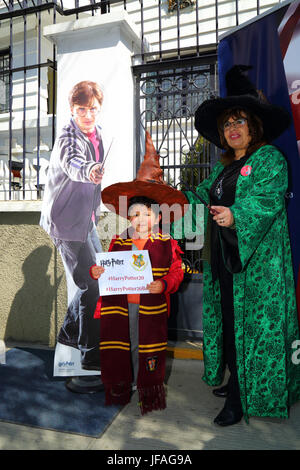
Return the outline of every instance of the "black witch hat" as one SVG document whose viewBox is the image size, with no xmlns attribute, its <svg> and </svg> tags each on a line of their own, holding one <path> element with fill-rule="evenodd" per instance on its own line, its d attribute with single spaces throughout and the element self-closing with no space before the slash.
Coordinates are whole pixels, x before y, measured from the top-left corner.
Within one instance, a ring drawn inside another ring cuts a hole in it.
<svg viewBox="0 0 300 470">
<path fill-rule="evenodd" d="M 217 119 L 222 113 L 228 109 L 239 109 L 254 114 L 260 118 L 263 124 L 265 140 L 271 142 L 284 132 L 289 126 L 291 122 L 291 117 L 287 110 L 281 107 L 268 102 L 261 91 L 257 90 L 245 74 L 245 72 L 253 67 L 242 65 L 235 65 L 226 73 L 226 79 L 227 97 L 223 98 L 220 97 L 204 101 L 195 112 L 195 127 L 200 134 L 219 148 L 223 148 L 220 139 L 217 123 Z"/>
</svg>

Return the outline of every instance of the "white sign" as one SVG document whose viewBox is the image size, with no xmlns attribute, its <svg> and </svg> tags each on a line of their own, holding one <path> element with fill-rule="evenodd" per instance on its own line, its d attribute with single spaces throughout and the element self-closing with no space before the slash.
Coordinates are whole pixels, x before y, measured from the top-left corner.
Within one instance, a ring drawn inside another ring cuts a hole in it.
<svg viewBox="0 0 300 470">
<path fill-rule="evenodd" d="M 55 351 L 54 361 L 53 376 L 64 376 L 71 377 L 76 376 L 99 375 L 101 371 L 91 370 L 86 370 L 82 369 L 81 364 L 81 354 L 80 350 L 60 343 L 57 343 Z"/>
<path fill-rule="evenodd" d="M 96 262 L 98 266 L 102 266 L 106 269 L 99 279 L 99 288 L 100 296 L 127 294 L 136 294 L 149 293 L 145 286 L 153 281 L 152 268 L 148 250 L 131 250 L 129 251 L 125 251 L 98 253 L 96 255 Z"/>
</svg>

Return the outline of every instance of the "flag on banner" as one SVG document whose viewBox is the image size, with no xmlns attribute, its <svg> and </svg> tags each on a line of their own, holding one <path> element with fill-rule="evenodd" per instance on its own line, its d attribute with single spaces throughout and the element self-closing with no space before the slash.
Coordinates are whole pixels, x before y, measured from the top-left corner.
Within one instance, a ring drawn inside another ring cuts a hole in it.
<svg viewBox="0 0 300 470">
<path fill-rule="evenodd" d="M 248 74 L 250 80 L 255 84 L 257 89 L 261 89 L 269 101 L 290 110 L 294 120 L 294 124 L 273 142 L 282 152 L 286 156 L 289 168 L 289 187 L 286 194 L 287 202 L 287 208 L 293 260 L 294 274 L 297 285 L 299 323 L 300 321 L 300 212 L 300 187 L 299 183 L 300 173 L 300 63 L 299 59 L 300 41 L 300 0 L 272 9 L 270 13 L 262 15 L 243 27 L 239 27 L 225 35 L 221 39 L 218 50 L 220 95 L 226 96 L 225 74 L 234 64 L 245 64 L 253 67 Z"/>
<path fill-rule="evenodd" d="M 299 61 L 300 39 L 300 1 L 292 3 L 286 12 L 279 26 L 278 31 L 280 40 L 280 44 L 283 61 L 287 83 L 288 90 L 290 98 L 291 106 L 294 122 L 299 154 L 300 156 L 300 65 Z"/>
</svg>

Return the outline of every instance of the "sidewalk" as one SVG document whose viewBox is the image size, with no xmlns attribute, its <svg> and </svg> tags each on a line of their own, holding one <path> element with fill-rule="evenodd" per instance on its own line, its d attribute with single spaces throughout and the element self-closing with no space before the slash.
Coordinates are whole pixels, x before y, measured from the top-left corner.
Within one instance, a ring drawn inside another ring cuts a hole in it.
<svg viewBox="0 0 300 470">
<path fill-rule="evenodd" d="M 210 388 L 201 379 L 203 372 L 203 361 L 199 359 L 180 359 L 168 356 L 167 365 L 167 408 L 162 411 L 156 411 L 144 416 L 140 416 L 137 393 L 133 395 L 131 403 L 124 407 L 100 438 L 94 438 L 6 423 L 0 421 L 0 450 L 155 450 L 159 451 L 168 450 L 225 450 L 229 449 L 240 450 L 283 450 L 300 450 L 300 403 L 292 406 L 290 420 L 283 420 L 268 418 L 250 418 L 249 426 L 243 421 L 227 428 L 220 428 L 212 422 L 214 418 L 222 408 L 224 400 L 213 395 Z"/>
</svg>

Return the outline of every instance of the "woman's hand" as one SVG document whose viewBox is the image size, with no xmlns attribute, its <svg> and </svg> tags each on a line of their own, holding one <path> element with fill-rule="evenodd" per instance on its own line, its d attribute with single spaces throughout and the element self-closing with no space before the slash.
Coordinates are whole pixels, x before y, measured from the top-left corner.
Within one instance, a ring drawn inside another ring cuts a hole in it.
<svg viewBox="0 0 300 470">
<path fill-rule="evenodd" d="M 228 207 L 220 206 L 211 206 L 212 211 L 217 211 L 213 218 L 219 226 L 224 227 L 229 227 L 233 225 L 234 223 L 234 219 L 233 215 L 231 211 Z"/>
<path fill-rule="evenodd" d="M 164 284 L 159 280 L 156 280 L 147 285 L 146 288 L 148 289 L 151 294 L 157 294 L 162 293 L 164 288 Z"/>
<path fill-rule="evenodd" d="M 93 166 L 89 176 L 90 181 L 95 184 L 100 184 L 102 180 L 104 172 L 104 169 L 101 164 L 96 164 L 98 165 Z"/>
<path fill-rule="evenodd" d="M 95 265 L 91 267 L 91 274 L 94 279 L 99 279 L 101 275 L 105 270 L 104 267 Z"/>
</svg>

